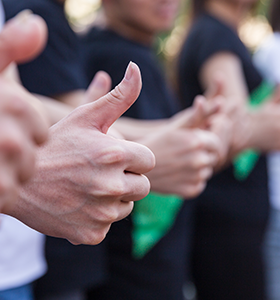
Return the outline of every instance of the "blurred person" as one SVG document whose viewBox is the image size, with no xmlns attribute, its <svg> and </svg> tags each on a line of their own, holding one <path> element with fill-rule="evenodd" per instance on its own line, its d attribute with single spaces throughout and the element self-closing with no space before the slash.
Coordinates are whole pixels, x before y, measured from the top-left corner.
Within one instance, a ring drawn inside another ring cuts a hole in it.
<svg viewBox="0 0 280 300">
<path fill-rule="evenodd" d="M 110 80 L 103 72 L 95 79 L 87 94 L 85 90 L 85 77 L 80 66 L 78 40 L 75 34 L 69 25 L 64 12 L 64 1 L 39 0 L 31 1 L 10 1 L 3 1 L 8 20 L 23 9 L 29 9 L 44 19 L 48 27 L 49 33 L 46 48 L 36 59 L 24 64 L 18 65 L 19 77 L 24 86 L 31 92 L 37 95 L 48 105 L 53 102 L 50 98 L 58 100 L 56 104 L 67 104 L 73 107 L 88 102 L 86 98 L 93 100 L 106 93 L 110 86 Z M 67 299 L 82 297 L 83 292 L 87 286 L 98 284 L 102 281 L 104 276 L 102 255 L 98 249 L 84 245 L 75 246 L 65 239 L 47 237 L 45 250 L 48 267 L 48 271 L 44 278 L 37 283 L 37 297 L 59 297 Z M 117 182 L 119 177 L 112 173 L 112 180 L 115 176 L 116 183 L 109 182 L 105 173 L 103 180 L 101 173 L 99 177 L 100 183 L 114 192 L 114 186 L 126 189 L 123 181 Z M 113 149 L 117 156 L 111 155 L 112 167 L 122 162 L 122 148 Z M 114 213 L 119 219 L 118 210 L 113 206 L 108 216 L 113 218 Z M 132 95 L 136 95 L 140 87 L 139 82 L 134 81 L 135 86 Z M 83 175 L 77 172 L 75 180 L 83 183 Z M 108 150 L 108 167 L 110 159 L 110 147 L 106 150 L 104 146 L 104 158 Z M 134 64 L 130 64 L 130 71 L 134 69 L 136 77 L 138 71 Z M 134 154 L 128 154 L 126 159 L 130 160 Z M 56 106 L 51 112 L 57 116 Z M 126 173 L 123 179 L 134 175 Z M 82 161 L 86 164 L 88 153 Z M 100 189 L 100 197 L 104 193 Z M 101 210 L 99 217 L 103 218 Z M 85 147 L 83 151 L 90 151 Z M 133 167 L 133 163 L 127 168 Z M 49 189 L 48 184 L 44 188 Z M 76 140 L 71 148 L 75 146 Z M 69 154 L 69 163 L 71 163 Z M 77 140 L 81 140 L 80 136 Z"/>
<path fill-rule="evenodd" d="M 210 114 L 203 115 L 202 120 L 197 120 L 197 112 L 206 104 L 198 98 L 193 108 L 179 113 L 180 105 L 170 88 L 152 49 L 156 36 L 161 32 L 171 29 L 179 8 L 180 0 L 163 1 L 105 0 L 102 3 L 103 23 L 92 28 L 82 39 L 83 46 L 82 57 L 88 83 L 100 69 L 106 72 L 112 77 L 112 86 L 116 86 L 121 79 L 121 75 L 129 61 L 135 61 L 141 69 L 143 85 L 139 98 L 131 108 L 115 123 L 115 127 L 121 132 L 126 139 L 137 141 L 150 147 L 155 154 L 157 163 L 155 169 L 147 174 L 151 182 L 152 193 L 136 205 L 132 217 L 113 225 L 102 247 L 107 259 L 108 269 L 108 280 L 100 287 L 92 287 L 88 295 L 88 299 L 183 299 L 182 289 L 184 280 L 184 264 L 188 247 L 188 224 L 191 211 L 191 203 L 183 203 L 181 199 L 193 197 L 202 191 L 212 173 L 223 144 L 213 132 L 199 129 L 201 125 L 208 122 Z M 172 220 L 166 231 L 159 233 L 158 227 L 162 226 L 161 222 L 167 210 L 171 210 Z M 172 202 L 180 201 L 177 210 L 168 205 Z M 145 238 L 152 241 L 139 248 L 140 240 L 145 240 Z M 136 238 L 142 232 L 143 236 Z"/>
<path fill-rule="evenodd" d="M 280 276 L 280 245 L 279 241 L 280 229 L 280 199 L 279 182 L 280 176 L 279 172 L 280 168 L 280 156 L 279 152 L 273 152 L 268 154 L 268 166 L 270 201 L 270 212 L 269 221 L 264 244 L 265 271 L 266 273 L 266 284 L 267 300 L 273 300 L 280 299 L 280 284 L 279 280 Z M 254 63 L 266 80 L 273 85 L 280 85 L 280 0 L 271 0 L 269 8 L 269 18 L 268 18 L 273 30 L 273 34 L 269 36 L 257 50 L 253 58 Z"/>
<path fill-rule="evenodd" d="M 181 52 L 178 63 L 179 73 L 179 92 L 183 103 L 185 107 L 192 105 L 193 99 L 197 94 L 203 93 L 213 84 L 214 78 L 213 74 L 218 73 L 223 77 L 224 86 L 220 93 L 226 98 L 223 108 L 233 122 L 233 134 L 228 159 L 234 163 L 210 179 L 207 189 L 195 200 L 194 219 L 194 231 L 192 257 L 193 280 L 196 286 L 198 299 L 228 299 L 265 299 L 263 259 L 262 252 L 262 245 L 269 212 L 269 205 L 267 179 L 267 169 L 265 156 L 257 157 L 254 167 L 242 178 L 237 177 L 235 155 L 245 149 L 256 149 L 260 152 L 279 149 L 278 129 L 279 109 L 277 94 L 260 108 L 252 112 L 247 108 L 249 95 L 261 91 L 263 87 L 262 78 L 253 65 L 250 54 L 239 38 L 237 31 L 240 23 L 258 2 L 254 0 L 196 0 L 192 2 L 193 14 L 193 22 Z"/>
</svg>

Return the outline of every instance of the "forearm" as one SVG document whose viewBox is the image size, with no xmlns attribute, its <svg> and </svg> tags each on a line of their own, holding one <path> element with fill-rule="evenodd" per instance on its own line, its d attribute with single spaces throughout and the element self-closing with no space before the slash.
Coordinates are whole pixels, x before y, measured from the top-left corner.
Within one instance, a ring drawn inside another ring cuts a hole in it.
<svg viewBox="0 0 280 300">
<path fill-rule="evenodd" d="M 134 119 L 126 117 L 121 117 L 113 124 L 113 128 L 120 132 L 123 137 L 128 140 L 133 141 L 137 141 L 141 139 L 151 133 L 159 130 L 164 126 L 168 124 L 169 120 L 170 119 L 150 120 L 142 120 Z"/>
</svg>

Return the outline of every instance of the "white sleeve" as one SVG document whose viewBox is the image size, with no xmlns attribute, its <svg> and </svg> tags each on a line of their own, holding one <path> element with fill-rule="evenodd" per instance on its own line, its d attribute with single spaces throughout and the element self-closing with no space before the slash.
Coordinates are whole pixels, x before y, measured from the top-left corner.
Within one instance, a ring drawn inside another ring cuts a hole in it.
<svg viewBox="0 0 280 300">
<path fill-rule="evenodd" d="M 262 74 L 265 79 L 274 84 L 276 83 L 280 83 L 280 33 L 275 33 L 266 40 L 266 41 L 258 50 L 255 54 L 253 60 L 256 66 Z"/>
<path fill-rule="evenodd" d="M 280 34 L 277 33 L 273 36 L 275 37 L 274 42 L 273 48 L 271 52 L 271 59 L 273 63 L 271 66 L 271 71 L 273 78 L 274 79 L 276 83 L 280 83 Z"/>
</svg>

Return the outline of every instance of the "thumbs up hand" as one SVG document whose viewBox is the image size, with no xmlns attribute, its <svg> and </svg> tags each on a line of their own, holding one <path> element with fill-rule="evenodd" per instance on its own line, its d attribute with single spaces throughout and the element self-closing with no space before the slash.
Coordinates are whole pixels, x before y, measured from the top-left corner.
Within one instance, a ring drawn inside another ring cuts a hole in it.
<svg viewBox="0 0 280 300">
<path fill-rule="evenodd" d="M 154 166 L 155 162 L 154 156 L 150 150 L 143 146 L 135 143 L 117 139 L 106 134 L 111 125 L 137 98 L 141 88 L 141 78 L 139 69 L 135 64 L 131 63 L 122 82 L 113 91 L 101 98 L 91 103 L 79 107 L 68 116 L 50 128 L 48 143 L 39 150 L 35 176 L 23 189 L 16 207 L 8 212 L 28 225 L 48 235 L 66 238 L 73 243 L 97 244 L 103 240 L 112 223 L 126 217 L 131 211 L 133 207 L 133 201 L 140 200 L 148 194 L 150 187 L 149 179 L 141 174 L 149 172 Z"/>
<path fill-rule="evenodd" d="M 203 191 L 206 185 L 206 181 L 210 178 L 213 173 L 213 169 L 217 161 L 217 154 L 220 150 L 221 144 L 217 135 L 204 129 L 207 125 L 209 117 L 216 113 L 219 108 L 219 104 L 209 105 L 201 95 L 195 101 L 194 106 L 179 113 L 169 120 L 170 121 L 159 130 L 147 136 L 138 141 L 151 149 L 155 155 L 157 163 L 155 168 L 150 172 L 147 175 L 150 180 L 152 190 L 157 192 L 169 194 L 176 194 L 186 198 L 193 198 Z"/>
<path fill-rule="evenodd" d="M 35 98 L 25 91 L 22 87 L 11 80 L 7 79 L 3 74 L 5 68 L 13 62 L 22 62 L 32 58 L 44 47 L 47 31 L 47 27 L 42 19 L 27 12 L 23 12 L 6 24 L 0 34 L 0 213 L 6 206 L 10 206 L 17 197 L 19 187 L 32 175 L 34 168 L 35 153 L 37 146 L 46 140 L 47 134 L 47 125 L 31 104 L 36 102 Z"/>
</svg>

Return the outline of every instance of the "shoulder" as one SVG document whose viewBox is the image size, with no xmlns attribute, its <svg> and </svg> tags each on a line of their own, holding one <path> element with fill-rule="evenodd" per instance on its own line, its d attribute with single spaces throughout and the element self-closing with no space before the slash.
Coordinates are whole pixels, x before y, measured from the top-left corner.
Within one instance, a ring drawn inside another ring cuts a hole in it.
<svg viewBox="0 0 280 300">
<path fill-rule="evenodd" d="M 207 59 L 220 52 L 228 52 L 233 54 L 240 58 L 245 55 L 246 55 L 247 51 L 245 47 L 234 30 L 221 21 L 207 14 L 202 14 L 196 21 L 193 25 L 187 38 L 182 49 L 182 58 L 189 61 L 198 69 Z"/>
<path fill-rule="evenodd" d="M 198 19 L 196 23 L 195 22 L 191 31 L 191 36 L 193 40 L 197 40 L 198 45 L 202 46 L 206 48 L 205 50 L 209 49 L 214 48 L 215 50 L 220 48 L 223 50 L 225 48 L 229 50 L 233 49 L 242 44 L 236 32 L 226 24 L 220 20 L 208 14 L 204 14 Z"/>
<path fill-rule="evenodd" d="M 122 76 L 129 62 L 133 61 L 139 65 L 141 69 L 150 62 L 150 52 L 147 48 L 123 38 L 115 33 L 110 31 L 93 28 L 82 39 L 83 57 L 86 68 L 96 68 L 104 70 L 112 76 L 116 76 L 118 73 L 118 77 Z"/>
</svg>

